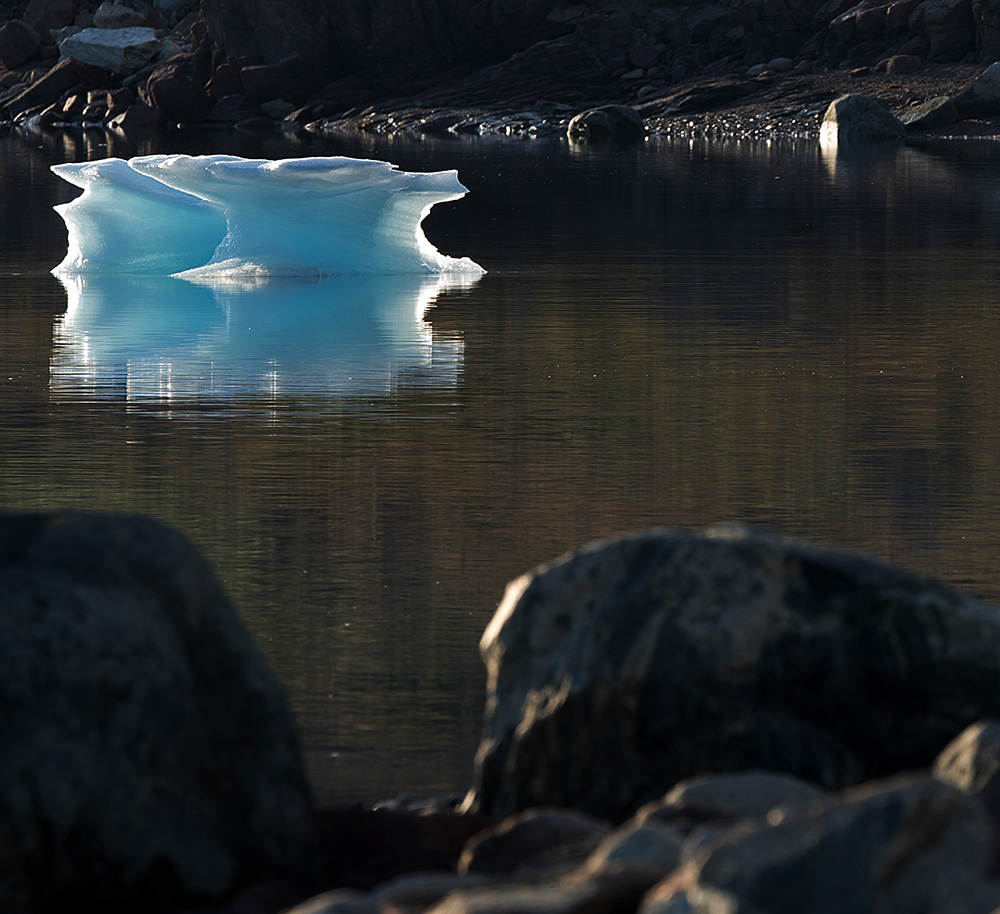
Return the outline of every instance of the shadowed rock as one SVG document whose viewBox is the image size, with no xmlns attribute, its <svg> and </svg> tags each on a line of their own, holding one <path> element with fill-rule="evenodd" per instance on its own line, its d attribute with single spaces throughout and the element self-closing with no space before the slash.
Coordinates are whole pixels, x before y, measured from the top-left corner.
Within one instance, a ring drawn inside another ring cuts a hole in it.
<svg viewBox="0 0 1000 914">
<path fill-rule="evenodd" d="M 758 769 L 789 773 L 830 789 L 928 765 L 956 732 L 1000 707 L 1000 613 L 935 582 L 850 551 L 819 547 L 759 532 L 725 528 L 704 533 L 657 530 L 596 544 L 512 582 L 480 645 L 489 672 L 486 718 L 468 806 L 498 817 L 538 804 L 569 806 L 600 816 L 619 820 L 684 779 L 702 773 Z"/>
<path fill-rule="evenodd" d="M 956 123 L 959 119 L 959 112 L 952 97 L 942 96 L 927 101 L 905 112 L 900 119 L 908 131 L 931 129 Z"/>
<path fill-rule="evenodd" d="M 988 68 L 964 90 L 954 97 L 954 101 L 959 113 L 966 118 L 978 118 L 995 116 L 1000 114 L 1000 62 L 993 64 Z"/>
<path fill-rule="evenodd" d="M 566 131 L 570 138 L 579 141 L 599 141 L 603 140 L 624 141 L 636 141 L 645 137 L 645 126 L 641 117 L 633 107 L 622 105 L 608 105 L 584 111 L 572 118 Z"/>
<path fill-rule="evenodd" d="M 210 567 L 186 539 L 157 521 L 132 515 L 0 514 L 0 818 L 0 911 L 16 914 L 73 907 L 81 897 L 100 910 L 155 899 L 161 904 L 189 896 L 219 897 L 249 879 L 286 878 L 308 867 L 316 850 L 313 815 L 291 712 L 281 691 Z"/>
</svg>

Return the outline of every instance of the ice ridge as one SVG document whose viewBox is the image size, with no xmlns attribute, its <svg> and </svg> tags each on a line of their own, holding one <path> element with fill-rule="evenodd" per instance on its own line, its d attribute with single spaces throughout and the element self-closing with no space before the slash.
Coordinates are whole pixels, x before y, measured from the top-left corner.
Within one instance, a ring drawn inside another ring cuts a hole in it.
<svg viewBox="0 0 1000 914">
<path fill-rule="evenodd" d="M 116 158 L 51 166 L 54 173 L 84 191 L 80 197 L 55 207 L 68 229 L 67 255 L 52 272 L 62 276 L 98 273 L 156 275 L 210 281 L 251 277 L 486 272 L 472 260 L 442 255 L 424 235 L 421 223 L 434 204 L 461 199 L 467 192 L 454 170 L 424 173 L 403 172 L 389 162 L 343 157 L 313 157 L 281 160 L 251 159 L 225 155 L 151 155 L 124 160 Z"/>
</svg>

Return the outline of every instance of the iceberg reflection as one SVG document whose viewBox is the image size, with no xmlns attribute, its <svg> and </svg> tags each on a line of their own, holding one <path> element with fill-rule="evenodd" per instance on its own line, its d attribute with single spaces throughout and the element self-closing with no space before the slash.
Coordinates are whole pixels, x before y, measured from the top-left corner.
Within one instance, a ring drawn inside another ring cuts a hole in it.
<svg viewBox="0 0 1000 914">
<path fill-rule="evenodd" d="M 388 394 L 409 386 L 451 387 L 456 383 L 464 349 L 461 340 L 436 338 L 423 315 L 443 290 L 472 286 L 479 277 L 453 274 L 331 277 L 316 281 L 276 278 L 239 284 L 201 284 L 170 277 L 97 275 L 60 276 L 68 297 L 67 312 L 55 322 L 49 389 L 58 398 L 111 397 L 136 402 L 224 401 L 229 397 L 273 403 L 280 398 L 298 396 L 346 397 Z"/>
</svg>

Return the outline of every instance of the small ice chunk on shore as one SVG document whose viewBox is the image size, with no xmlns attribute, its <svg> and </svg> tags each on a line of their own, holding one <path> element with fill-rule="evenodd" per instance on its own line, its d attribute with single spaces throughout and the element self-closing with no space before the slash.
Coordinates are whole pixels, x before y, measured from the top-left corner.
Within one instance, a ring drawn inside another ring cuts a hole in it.
<svg viewBox="0 0 1000 914">
<path fill-rule="evenodd" d="M 479 275 L 486 271 L 470 259 L 444 256 L 428 241 L 420 225 L 434 204 L 461 199 L 467 192 L 454 170 L 428 173 L 403 172 L 388 162 L 340 157 L 315 157 L 281 160 L 249 159 L 233 156 L 156 155 L 52 166 L 53 172 L 85 191 L 79 198 L 56 207 L 68 228 L 68 254 L 53 272 L 59 275 L 98 273 L 176 275 L 186 279 L 213 281 L 261 276 L 312 276 L 355 274 L 468 273 Z"/>
</svg>

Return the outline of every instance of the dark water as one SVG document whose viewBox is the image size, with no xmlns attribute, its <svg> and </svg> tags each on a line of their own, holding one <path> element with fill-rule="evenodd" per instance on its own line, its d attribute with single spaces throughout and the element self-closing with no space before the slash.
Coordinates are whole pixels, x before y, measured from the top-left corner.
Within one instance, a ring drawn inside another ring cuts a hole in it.
<svg viewBox="0 0 1000 914">
<path fill-rule="evenodd" d="M 520 140 L 317 142 L 307 145 L 182 135 L 169 150 L 253 155 L 352 154 L 389 159 L 410 170 L 457 168 L 471 195 L 430 214 L 426 232 L 444 253 L 473 257 L 490 272 L 469 288 L 438 288 L 412 279 L 293 284 L 223 294 L 170 281 L 100 281 L 66 289 L 47 273 L 65 251 L 65 231 L 51 207 L 76 193 L 47 171 L 52 162 L 155 151 L 102 145 L 97 133 L 86 142 L 74 137 L 0 137 L 0 507 L 125 509 L 160 516 L 188 534 L 210 557 L 288 690 L 301 721 L 313 780 L 321 800 L 463 791 L 469 782 L 485 683 L 476 645 L 508 579 L 593 538 L 650 526 L 742 521 L 818 540 L 859 547 L 999 603 L 1000 337 L 1000 150 L 981 144 L 918 150 L 862 161 L 825 161 L 814 146 L 665 143 L 609 152 Z"/>
</svg>

